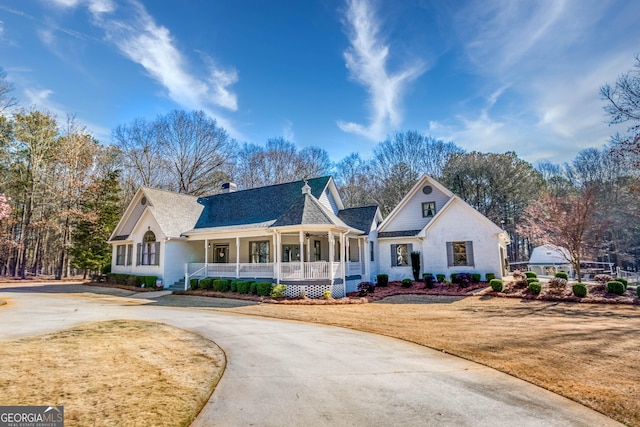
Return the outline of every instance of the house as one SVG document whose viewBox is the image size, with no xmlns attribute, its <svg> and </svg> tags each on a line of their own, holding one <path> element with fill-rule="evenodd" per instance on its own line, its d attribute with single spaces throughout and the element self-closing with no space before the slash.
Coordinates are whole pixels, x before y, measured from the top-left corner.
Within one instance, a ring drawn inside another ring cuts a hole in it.
<svg viewBox="0 0 640 427">
<path fill-rule="evenodd" d="M 571 257 L 566 248 L 561 247 L 549 244 L 545 244 L 534 248 L 527 264 L 528 270 L 536 273 L 540 276 L 548 276 L 553 277 L 558 272 L 566 272 L 571 278 L 574 274 L 573 268 L 570 261 Z"/>
<path fill-rule="evenodd" d="M 142 275 L 156 275 L 169 285 L 179 282 L 186 287 L 191 277 L 211 277 L 242 278 L 287 284 L 287 294 L 297 296 L 304 290 L 309 297 L 320 297 L 329 289 L 336 298 L 356 289 L 358 282 L 370 279 L 372 265 L 366 252 L 382 218 L 377 206 L 345 209 L 332 177 L 323 177 L 239 191 L 233 183 L 224 184 L 222 194 L 199 198 L 143 187 L 138 190 L 110 238 L 113 249 L 112 272 Z"/>
<path fill-rule="evenodd" d="M 390 280 L 399 280 L 412 277 L 410 252 L 420 252 L 421 272 L 428 272 L 433 274 L 470 273 L 480 273 L 483 277 L 487 273 L 492 273 L 499 277 L 506 276 L 506 246 L 510 241 L 507 233 L 434 179 L 425 175 L 420 179 L 383 222 L 378 229 L 377 242 L 379 249 L 378 272 L 388 274 Z"/>
<path fill-rule="evenodd" d="M 424 176 L 384 221 L 377 205 L 345 209 L 332 177 L 323 177 L 239 191 L 233 183 L 223 184 L 222 193 L 202 198 L 144 187 L 137 191 L 109 240 L 113 248 L 112 273 L 158 276 L 167 286 L 176 285 L 186 289 L 191 278 L 218 277 L 265 281 L 287 284 L 287 295 L 298 296 L 303 290 L 309 297 L 321 297 L 328 289 L 335 298 L 356 290 L 360 281 L 374 281 L 377 273 L 387 273 L 391 280 L 411 277 L 410 252 L 421 251 L 422 271 L 437 273 L 471 272 L 494 273 L 498 277 L 504 275 L 505 246 L 509 243 L 506 233 L 433 179 Z"/>
</svg>

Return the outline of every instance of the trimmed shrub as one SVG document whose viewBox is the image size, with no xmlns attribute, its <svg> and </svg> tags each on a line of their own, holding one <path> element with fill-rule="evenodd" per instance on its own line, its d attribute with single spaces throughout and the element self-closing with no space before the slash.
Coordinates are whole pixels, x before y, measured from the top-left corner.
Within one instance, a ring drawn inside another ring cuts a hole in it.
<svg viewBox="0 0 640 427">
<path fill-rule="evenodd" d="M 213 289 L 218 292 L 227 292 L 230 290 L 230 286 L 229 282 L 231 282 L 227 279 L 217 279 L 213 281 Z"/>
<path fill-rule="evenodd" d="M 144 281 L 145 287 L 150 288 L 155 288 L 158 278 L 157 276 L 143 276 L 142 280 Z"/>
<path fill-rule="evenodd" d="M 365 296 L 370 293 L 373 293 L 375 290 L 375 284 L 370 282 L 360 282 L 357 287 L 360 296 Z"/>
<path fill-rule="evenodd" d="M 459 273 L 457 277 L 457 279 L 459 286 L 464 288 L 470 285 L 471 284 L 473 279 L 472 274 L 468 273 Z"/>
<path fill-rule="evenodd" d="M 212 278 L 207 277 L 200 280 L 199 284 L 200 288 L 207 290 L 209 290 L 213 289 L 213 283 L 214 279 Z"/>
<path fill-rule="evenodd" d="M 329 300 L 333 298 L 330 290 L 325 290 L 323 294 L 324 299 Z"/>
<path fill-rule="evenodd" d="M 191 290 L 193 290 L 198 289 L 199 285 L 199 279 L 197 278 L 190 278 L 189 281 L 189 285 Z"/>
<path fill-rule="evenodd" d="M 564 272 L 556 272 L 555 275 L 556 278 L 560 278 L 565 280 L 569 280 L 568 273 Z"/>
<path fill-rule="evenodd" d="M 537 273 L 536 273 L 532 271 L 525 271 L 524 274 L 527 278 L 537 278 Z"/>
<path fill-rule="evenodd" d="M 128 275 L 125 284 L 129 286 L 140 287 L 141 287 L 142 283 L 142 279 L 140 277 L 133 275 Z"/>
<path fill-rule="evenodd" d="M 458 274 L 460 273 L 451 273 L 450 275 L 451 283 L 458 283 Z"/>
<path fill-rule="evenodd" d="M 490 285 L 493 291 L 497 292 L 501 292 L 503 289 L 503 281 L 499 279 L 494 279 L 496 278 L 492 279 L 491 278 Z"/>
<path fill-rule="evenodd" d="M 595 281 L 602 284 L 605 284 L 610 281 L 614 280 L 612 276 L 608 274 L 596 274 L 594 278 Z"/>
<path fill-rule="evenodd" d="M 555 277 L 549 280 L 549 289 L 552 294 L 559 294 L 557 295 L 564 293 L 565 290 L 569 282 L 565 279 L 557 277 Z"/>
<path fill-rule="evenodd" d="M 572 286 L 572 290 L 574 295 L 578 297 L 583 298 L 587 296 L 588 290 L 586 285 L 582 283 L 577 283 Z"/>
<path fill-rule="evenodd" d="M 615 280 L 617 281 L 611 281 L 607 283 L 607 292 L 619 295 L 623 295 L 625 291 L 625 288 L 623 283 L 619 281 Z"/>
<path fill-rule="evenodd" d="M 485 279 L 488 283 L 489 282 L 497 277 L 495 275 L 494 273 L 486 273 L 485 275 Z"/>
<path fill-rule="evenodd" d="M 628 280 L 620 277 L 621 278 L 616 278 L 615 281 L 617 281 L 623 284 L 625 289 L 626 290 L 628 286 Z"/>
<path fill-rule="evenodd" d="M 431 289 L 435 287 L 435 280 L 436 280 L 432 273 L 424 273 L 423 276 L 423 280 L 425 284 L 425 287 Z"/>
<path fill-rule="evenodd" d="M 250 288 L 249 293 L 253 295 L 256 295 L 257 293 L 257 286 L 256 282 L 250 281 Z"/>
<path fill-rule="evenodd" d="M 436 278 L 438 283 L 444 283 L 446 279 L 446 275 L 444 274 L 436 274 Z"/>
<path fill-rule="evenodd" d="M 237 292 L 241 294 L 248 294 L 250 290 L 250 283 L 245 281 L 238 281 L 237 284 Z"/>
<path fill-rule="evenodd" d="M 412 287 L 413 283 L 413 280 L 410 278 L 403 278 L 402 281 L 401 286 L 405 288 L 407 288 Z"/>
<path fill-rule="evenodd" d="M 274 285 L 270 282 L 257 282 L 256 285 L 256 291 L 257 295 L 262 296 L 270 296 L 273 286 Z"/>
<path fill-rule="evenodd" d="M 636 292 L 639 299 L 640 297 L 640 285 L 638 285 L 636 289 Z"/>
<path fill-rule="evenodd" d="M 237 286 L 239 281 L 240 283 L 240 280 L 232 280 L 230 283 L 230 291 L 233 292 L 237 292 Z"/>
<path fill-rule="evenodd" d="M 527 277 L 526 280 L 527 284 L 531 283 L 532 282 L 538 282 L 539 280 L 538 278 L 534 277 Z"/>
<path fill-rule="evenodd" d="M 481 280 L 481 274 L 477 273 L 472 273 L 471 276 L 471 282 L 474 283 L 479 283 Z"/>
<path fill-rule="evenodd" d="M 284 292 L 286 291 L 286 285 L 282 284 L 275 284 L 272 288 L 271 292 L 270 297 L 276 299 L 280 298 L 284 298 L 285 296 Z"/>
<path fill-rule="evenodd" d="M 531 293 L 535 295 L 539 295 L 542 289 L 542 287 L 540 283 L 536 281 L 537 282 L 532 282 L 528 284 L 528 288 Z"/>
<path fill-rule="evenodd" d="M 377 277 L 377 286 L 384 287 L 388 286 L 388 275 L 386 274 L 378 274 Z"/>
</svg>

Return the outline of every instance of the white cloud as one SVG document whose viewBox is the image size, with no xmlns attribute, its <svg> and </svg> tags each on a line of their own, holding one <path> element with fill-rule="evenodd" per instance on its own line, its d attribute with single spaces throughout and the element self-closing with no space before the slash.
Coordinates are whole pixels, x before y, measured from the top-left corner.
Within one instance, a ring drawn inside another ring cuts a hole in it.
<svg viewBox="0 0 640 427">
<path fill-rule="evenodd" d="M 472 2 L 454 18 L 454 27 L 462 43 L 470 72 L 484 79 L 483 87 L 502 87 L 497 92 L 483 94 L 489 102 L 473 111 L 468 104 L 461 108 L 457 120 L 437 124 L 439 130 L 445 130 L 462 146 L 483 150 L 504 148 L 515 150 L 529 161 L 545 160 L 568 161 L 583 148 L 603 146 L 613 131 L 604 122 L 603 103 L 599 95 L 599 87 L 607 82 L 615 81 L 616 76 L 631 68 L 638 34 L 637 25 L 628 16 L 637 16 L 638 7 L 586 0 L 561 0 L 546 2 L 515 2 L 508 0 L 478 0 Z"/>
<path fill-rule="evenodd" d="M 416 63 L 404 66 L 404 68 L 394 73 L 388 73 L 387 68 L 389 57 L 389 46 L 385 44 L 379 33 L 379 22 L 373 11 L 366 0 L 348 0 L 348 9 L 346 15 L 348 37 L 351 45 L 344 53 L 345 62 L 351 78 L 366 88 L 369 93 L 369 108 L 371 112 L 370 123 L 366 125 L 350 122 L 338 121 L 338 125 L 343 131 L 361 135 L 373 140 L 381 140 L 390 128 L 399 126 L 402 122 L 401 105 L 401 98 L 408 84 L 425 72 L 425 67 L 423 63 Z"/>
<path fill-rule="evenodd" d="M 157 23 L 140 2 L 131 0 L 126 7 L 117 17 L 112 13 L 117 9 L 112 0 L 55 0 L 55 6 L 66 8 L 86 6 L 93 15 L 93 24 L 105 31 L 106 39 L 114 44 L 121 53 L 132 61 L 142 66 L 150 76 L 166 89 L 168 97 L 184 108 L 203 110 L 234 136 L 240 136 L 231 123 L 216 111 L 219 107 L 235 112 L 238 108 L 237 95 L 228 88 L 239 80 L 235 69 L 223 69 L 215 65 L 212 60 L 205 58 L 208 64 L 208 73 L 204 76 L 196 75 L 184 54 L 180 51 L 169 29 Z"/>
</svg>

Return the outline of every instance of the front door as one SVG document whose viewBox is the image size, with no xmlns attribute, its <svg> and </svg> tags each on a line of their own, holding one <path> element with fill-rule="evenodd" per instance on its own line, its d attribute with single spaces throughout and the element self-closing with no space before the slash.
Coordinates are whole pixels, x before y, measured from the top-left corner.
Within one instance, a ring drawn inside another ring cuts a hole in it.
<svg viewBox="0 0 640 427">
<path fill-rule="evenodd" d="M 224 245 L 226 246 L 215 246 L 214 253 L 214 263 L 228 263 L 228 246 Z"/>
</svg>

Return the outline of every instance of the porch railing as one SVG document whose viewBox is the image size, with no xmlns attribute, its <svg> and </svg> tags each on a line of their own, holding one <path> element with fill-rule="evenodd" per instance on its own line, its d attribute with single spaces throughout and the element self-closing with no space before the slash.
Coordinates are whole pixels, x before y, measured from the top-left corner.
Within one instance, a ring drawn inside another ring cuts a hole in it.
<svg viewBox="0 0 640 427">
<path fill-rule="evenodd" d="M 274 267 L 280 266 L 280 280 L 314 280 L 336 278 L 342 277 L 342 264 L 338 262 L 317 261 L 319 262 L 306 262 L 301 264 L 300 262 L 280 263 L 276 264 L 272 263 L 213 263 L 209 264 L 199 263 L 191 263 L 187 264 L 185 272 L 185 289 L 188 287 L 189 279 L 193 277 L 201 278 L 206 277 L 228 277 L 251 278 L 276 278 Z M 362 263 L 358 262 L 350 262 L 345 265 L 347 275 L 357 275 L 362 274 Z"/>
</svg>

